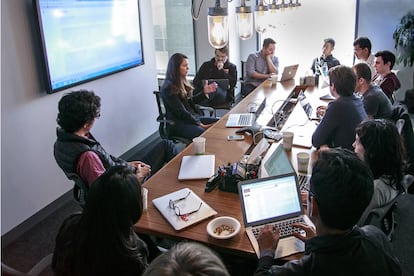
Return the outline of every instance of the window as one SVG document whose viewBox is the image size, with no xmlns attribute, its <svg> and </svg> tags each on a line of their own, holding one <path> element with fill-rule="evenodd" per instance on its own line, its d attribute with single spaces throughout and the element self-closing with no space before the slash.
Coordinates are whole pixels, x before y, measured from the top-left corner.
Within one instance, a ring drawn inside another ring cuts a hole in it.
<svg viewBox="0 0 414 276">
<path fill-rule="evenodd" d="M 261 48 L 263 39 L 270 37 L 277 41 L 275 55 L 278 56 L 281 65 L 279 70 L 283 70 L 283 66 L 294 64 L 309 65 L 300 67 L 298 73 L 303 74 L 310 69 L 313 59 L 322 54 L 323 39 L 331 37 L 335 40 L 335 47 L 332 53 L 342 64 L 350 66 L 353 64 L 353 44 L 355 33 L 356 11 L 356 1 L 342 0 L 314 0 L 310 1 L 303 1 L 302 6 L 298 8 L 286 8 L 284 11 L 278 10 L 274 13 L 269 13 L 266 18 L 268 21 L 268 30 L 260 36 L 259 50 Z"/>
<path fill-rule="evenodd" d="M 184 54 L 188 57 L 190 66 L 189 74 L 194 75 L 196 71 L 195 59 L 193 21 L 191 15 L 191 1 L 185 0 L 152 0 L 151 3 L 152 7 L 153 23 L 155 42 L 156 59 L 157 73 L 160 75 L 165 75 L 166 70 L 169 58 L 171 55 L 178 52 Z"/>
</svg>

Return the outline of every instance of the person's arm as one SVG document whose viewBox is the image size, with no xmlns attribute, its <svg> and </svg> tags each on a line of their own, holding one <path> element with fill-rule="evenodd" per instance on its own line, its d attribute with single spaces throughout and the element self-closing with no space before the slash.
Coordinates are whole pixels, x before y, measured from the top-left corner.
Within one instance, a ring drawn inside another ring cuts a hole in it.
<svg viewBox="0 0 414 276">
<path fill-rule="evenodd" d="M 205 80 L 209 79 L 208 67 L 208 62 L 204 62 L 206 63 L 203 63 L 197 72 L 193 80 L 194 91 L 193 94 L 196 95 L 204 91 L 203 90 L 204 85 L 203 80 Z"/>
<path fill-rule="evenodd" d="M 278 72 L 279 62 L 277 57 L 272 55 L 270 55 L 266 57 L 267 64 L 268 68 L 270 74 L 278 74 Z"/>
<path fill-rule="evenodd" d="M 369 119 L 373 119 L 378 112 L 379 106 L 379 104 L 373 96 L 368 95 L 367 97 L 363 97 L 363 102 L 364 108 L 367 114 Z"/>
<path fill-rule="evenodd" d="M 106 169 L 104 167 L 102 162 L 99 157 L 95 152 L 91 151 L 87 151 L 82 153 L 79 159 L 77 166 L 77 172 L 81 179 L 90 187 L 95 180 L 102 174 L 104 173 Z"/>
<path fill-rule="evenodd" d="M 256 71 L 256 61 L 255 54 L 250 54 L 246 62 L 246 72 L 247 76 L 251 78 L 256 79 L 262 80 L 267 78 L 270 77 L 270 74 L 262 74 Z"/>
<path fill-rule="evenodd" d="M 336 111 L 335 101 L 330 103 L 329 103 L 324 116 L 312 136 L 312 143 L 314 147 L 319 148 L 324 145 L 332 145 L 332 137 L 336 127 L 338 123 L 338 116 L 344 116 L 340 114 Z"/>
</svg>

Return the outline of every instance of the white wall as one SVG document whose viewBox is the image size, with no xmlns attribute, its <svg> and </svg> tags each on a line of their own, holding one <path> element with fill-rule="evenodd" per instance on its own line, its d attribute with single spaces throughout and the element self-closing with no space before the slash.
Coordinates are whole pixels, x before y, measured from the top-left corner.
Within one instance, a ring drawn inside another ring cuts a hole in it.
<svg viewBox="0 0 414 276">
<path fill-rule="evenodd" d="M 73 184 L 68 180 L 57 166 L 53 156 L 53 145 L 55 138 L 57 104 L 62 95 L 69 90 L 47 95 L 41 83 L 40 53 L 36 42 L 31 0 L 1 0 L 1 7 L 1 165 L 1 234 L 4 234 L 40 210 L 72 188 Z M 93 133 L 108 151 L 117 156 L 122 154 L 156 131 L 158 126 L 156 122 L 157 110 L 156 104 L 152 91 L 157 88 L 154 46 L 150 5 L 150 1 L 140 1 L 141 18 L 145 65 L 125 71 L 75 87 L 74 89 L 84 88 L 94 90 L 102 99 L 101 117 L 95 124 Z"/>
</svg>

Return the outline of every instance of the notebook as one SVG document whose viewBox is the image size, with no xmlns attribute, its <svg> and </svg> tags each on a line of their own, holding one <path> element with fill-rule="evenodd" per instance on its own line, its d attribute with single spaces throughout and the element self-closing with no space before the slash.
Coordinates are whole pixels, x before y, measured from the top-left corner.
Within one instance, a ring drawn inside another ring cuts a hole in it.
<svg viewBox="0 0 414 276">
<path fill-rule="evenodd" d="M 257 117 L 260 116 L 266 105 L 266 98 L 264 98 L 260 105 L 257 108 L 254 112 L 255 113 L 238 113 L 230 114 L 228 118 L 226 123 L 226 127 L 249 127 L 255 124 L 256 120 Z"/>
<path fill-rule="evenodd" d="M 298 182 L 300 190 L 305 190 L 309 188 L 310 174 L 300 172 L 296 172 L 286 152 L 283 147 L 282 143 L 274 143 L 269 149 L 263 159 L 261 165 L 259 169 L 259 177 L 264 178 L 264 177 L 275 176 L 279 175 L 286 174 L 296 173 L 298 178 Z"/>
<path fill-rule="evenodd" d="M 174 229 L 178 231 L 217 214 L 218 213 L 206 203 L 196 194 L 188 188 L 185 188 L 152 200 L 153 204 Z M 170 201 L 174 202 L 170 208 Z M 178 212 L 185 215 L 177 215 Z"/>
<path fill-rule="evenodd" d="M 292 79 L 295 77 L 299 64 L 294 64 L 296 65 L 292 65 L 284 67 L 284 69 L 281 77 L 279 81 L 280 82 Z"/>
<path fill-rule="evenodd" d="M 190 155 L 186 156 L 183 156 L 180 167 L 178 178 L 178 180 L 204 179 L 210 178 L 214 174 L 215 166 L 215 155 Z"/>
<path fill-rule="evenodd" d="M 275 253 L 275 258 L 285 257 L 298 252 L 304 252 L 305 248 L 305 243 L 291 235 L 285 236 L 287 234 L 279 223 L 301 222 L 313 225 L 307 216 L 303 212 L 300 194 L 297 183 L 297 179 L 294 173 L 284 174 L 271 177 L 248 180 L 239 182 L 238 187 L 244 224 L 247 235 L 259 259 L 260 253 L 256 236 L 260 232 L 260 228 L 267 224 L 275 224 L 280 230 L 280 240 Z M 296 232 L 304 232 L 296 228 L 291 228 Z"/>
</svg>

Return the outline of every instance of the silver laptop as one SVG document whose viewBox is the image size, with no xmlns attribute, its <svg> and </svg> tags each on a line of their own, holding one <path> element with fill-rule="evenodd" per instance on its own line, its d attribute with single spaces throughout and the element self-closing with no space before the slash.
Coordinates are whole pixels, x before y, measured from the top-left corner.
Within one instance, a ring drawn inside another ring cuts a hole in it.
<svg viewBox="0 0 414 276">
<path fill-rule="evenodd" d="M 304 233 L 300 229 L 289 226 L 293 223 L 306 223 L 312 226 L 312 223 L 304 213 L 301 201 L 300 192 L 297 183 L 297 179 L 295 173 L 289 173 L 266 178 L 261 178 L 238 182 L 239 193 L 245 229 L 251 243 L 259 259 L 260 253 L 257 239 L 263 226 L 267 224 L 271 224 L 279 229 L 280 233 L 280 240 L 275 253 L 275 258 L 279 258 L 300 252 L 304 252 L 305 246 L 304 242 L 292 236 L 292 232 Z"/>
<path fill-rule="evenodd" d="M 296 173 L 297 175 L 299 187 L 301 191 L 309 189 L 310 174 L 300 172 L 296 172 L 288 156 L 283 147 L 282 143 L 274 143 L 269 149 L 263 159 L 260 166 L 259 171 L 259 177 L 263 178 L 265 177 L 281 175 L 286 174 Z"/>
<path fill-rule="evenodd" d="M 259 106 L 253 111 L 255 112 L 245 113 L 240 113 L 230 114 L 226 123 L 226 127 L 249 127 L 254 125 L 256 121 L 256 119 L 262 112 L 266 106 L 266 98 L 264 98 Z"/>
<path fill-rule="evenodd" d="M 292 65 L 284 67 L 284 69 L 281 78 L 279 79 L 279 83 L 280 82 L 292 79 L 295 77 L 297 70 L 299 66 L 299 64 L 294 64 L 296 65 Z"/>
</svg>

